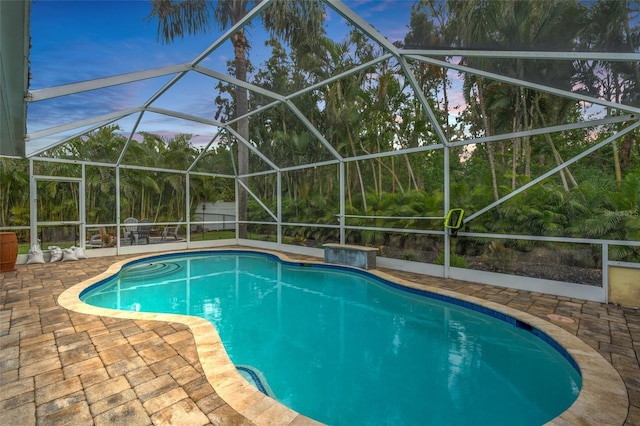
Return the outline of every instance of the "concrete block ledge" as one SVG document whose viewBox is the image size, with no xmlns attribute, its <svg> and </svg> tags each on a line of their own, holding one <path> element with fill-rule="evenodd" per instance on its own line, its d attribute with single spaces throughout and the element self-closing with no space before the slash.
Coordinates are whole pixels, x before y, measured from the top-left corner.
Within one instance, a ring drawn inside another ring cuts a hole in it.
<svg viewBox="0 0 640 426">
<path fill-rule="evenodd" d="M 374 247 L 370 247 L 332 243 L 323 244 L 324 252 L 324 260 L 328 263 L 339 264 L 367 269 L 376 269 L 376 258 L 378 249 Z"/>
</svg>

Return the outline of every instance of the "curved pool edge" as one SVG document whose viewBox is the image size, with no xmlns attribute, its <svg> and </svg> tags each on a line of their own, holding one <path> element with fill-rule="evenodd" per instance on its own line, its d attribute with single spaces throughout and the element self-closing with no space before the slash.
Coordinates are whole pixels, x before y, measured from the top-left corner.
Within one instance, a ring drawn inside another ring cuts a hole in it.
<svg viewBox="0 0 640 426">
<path fill-rule="evenodd" d="M 407 287 L 433 292 L 465 301 L 500 312 L 526 323 L 543 332 L 562 346 L 568 354 L 572 356 L 579 368 L 582 379 L 582 386 L 578 397 L 571 406 L 559 416 L 551 420 L 548 425 L 612 425 L 623 425 L 627 418 L 629 407 L 629 399 L 626 387 L 621 377 L 615 368 L 593 348 L 576 336 L 565 330 L 543 319 L 530 314 L 504 305 L 448 290 L 419 284 L 398 278 L 380 271 L 375 271 L 375 275 L 387 280 L 401 284 Z"/>
<path fill-rule="evenodd" d="M 129 258 L 110 265 L 107 270 L 64 291 L 58 298 L 58 303 L 65 309 L 84 314 L 107 317 L 138 320 L 152 320 L 181 323 L 187 326 L 193 334 L 199 359 L 206 377 L 218 395 L 232 408 L 256 425 L 290 424 L 294 421 L 296 425 L 321 424 L 283 405 L 256 389 L 243 378 L 232 363 L 214 326 L 205 319 L 190 316 L 173 314 L 155 314 L 107 309 L 86 304 L 79 299 L 84 291 L 119 272 L 126 264 L 158 256 L 225 251 L 237 251 L 272 255 L 285 262 L 312 264 L 326 264 L 322 261 L 292 259 L 283 253 L 262 249 L 229 247 L 225 248 L 185 250 L 148 254 Z M 615 368 L 596 351 L 575 335 L 545 320 L 528 313 L 493 302 L 456 292 L 409 281 L 378 270 L 364 270 L 340 265 L 341 268 L 351 269 L 411 288 L 450 297 L 494 310 L 524 322 L 545 333 L 563 347 L 573 358 L 579 367 L 582 378 L 582 387 L 577 399 L 566 411 L 547 424 L 553 425 L 623 425 L 628 414 L 629 402 L 626 386 Z"/>
</svg>

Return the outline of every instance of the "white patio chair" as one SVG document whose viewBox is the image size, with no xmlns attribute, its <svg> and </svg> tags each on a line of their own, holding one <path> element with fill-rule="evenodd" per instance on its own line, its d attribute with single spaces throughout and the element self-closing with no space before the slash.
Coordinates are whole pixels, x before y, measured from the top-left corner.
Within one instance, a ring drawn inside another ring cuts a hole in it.
<svg viewBox="0 0 640 426">
<path fill-rule="evenodd" d="M 130 217 L 124 220 L 125 228 L 125 232 L 124 237 L 131 240 L 131 244 L 137 244 L 138 240 L 137 232 L 138 226 L 137 227 L 138 221 L 136 218 Z"/>
<path fill-rule="evenodd" d="M 166 240 L 167 235 L 172 235 L 176 240 L 180 239 L 178 235 L 178 234 L 183 218 L 181 217 L 178 222 L 179 222 L 177 225 L 173 226 L 166 226 L 163 231 L 162 233 L 161 240 Z"/>
</svg>

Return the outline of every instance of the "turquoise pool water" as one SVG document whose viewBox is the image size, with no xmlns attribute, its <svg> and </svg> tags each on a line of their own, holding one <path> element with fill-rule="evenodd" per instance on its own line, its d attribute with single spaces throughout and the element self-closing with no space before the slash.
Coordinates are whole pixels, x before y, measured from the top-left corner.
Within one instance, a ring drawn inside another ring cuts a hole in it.
<svg viewBox="0 0 640 426">
<path fill-rule="evenodd" d="M 112 279 L 104 281 L 83 292 L 81 299 L 90 305 L 123 310 L 188 314 L 205 318 L 215 325 L 231 359 L 246 379 L 255 378 L 274 398 L 302 414 L 331 425 L 541 425 L 565 411 L 577 397 L 581 386 L 581 377 L 570 357 L 544 334 L 502 314 L 491 312 L 485 313 L 433 298 L 440 296 L 405 290 L 365 273 L 332 266 L 311 266 L 282 262 L 274 256 L 244 252 L 205 252 L 181 255 L 158 256 L 133 263 Z"/>
</svg>

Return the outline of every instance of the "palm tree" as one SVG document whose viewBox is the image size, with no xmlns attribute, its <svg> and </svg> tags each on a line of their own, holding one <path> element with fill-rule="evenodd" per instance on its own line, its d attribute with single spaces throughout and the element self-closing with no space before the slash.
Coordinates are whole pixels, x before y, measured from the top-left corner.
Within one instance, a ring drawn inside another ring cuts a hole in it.
<svg viewBox="0 0 640 426">
<path fill-rule="evenodd" d="M 640 239 L 640 173 L 636 171 L 626 175 L 622 182 L 618 183 L 615 190 L 608 192 L 603 191 L 601 185 L 594 190 L 599 203 L 591 208 L 594 216 L 582 222 L 582 232 L 589 237 L 596 238 L 604 238 L 636 241 Z M 623 260 L 637 262 L 640 257 L 640 251 L 637 247 L 625 246 L 610 246 L 610 257 L 615 260 Z"/>
<path fill-rule="evenodd" d="M 29 198 L 23 195 L 29 193 L 29 183 L 28 162 L 4 157 L 0 159 L 0 226 L 25 225 L 28 223 Z M 26 211 L 26 215 L 22 214 Z"/>
<path fill-rule="evenodd" d="M 152 10 L 149 17 L 158 17 L 158 36 L 165 42 L 172 42 L 175 38 L 208 31 L 213 23 L 223 30 L 236 24 L 248 13 L 251 5 L 258 4 L 261 0 L 220 0 L 216 2 L 209 0 L 152 0 Z M 287 41 L 293 49 L 307 51 L 323 32 L 324 8 L 323 3 L 317 0 L 276 0 L 265 11 L 261 17 L 266 28 Z M 249 46 L 244 29 L 240 29 L 231 36 L 234 53 L 235 77 L 242 81 L 247 81 L 247 53 Z M 238 174 L 245 185 L 249 182 L 245 176 L 249 171 L 249 149 L 242 143 L 238 143 Z M 247 90 L 237 85 L 234 96 L 236 117 L 244 117 L 248 112 Z M 247 219 L 247 193 L 240 184 L 238 203 L 238 220 L 242 222 Z M 244 140 L 249 140 L 249 120 L 245 117 L 237 122 L 237 132 Z M 246 238 L 247 231 L 246 224 L 239 223 L 239 238 Z M 305 27 L 305 31 L 298 30 Z"/>
</svg>

